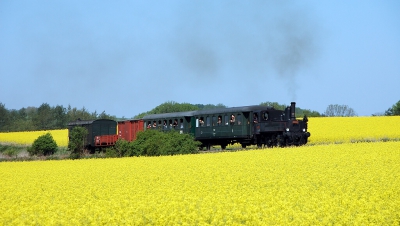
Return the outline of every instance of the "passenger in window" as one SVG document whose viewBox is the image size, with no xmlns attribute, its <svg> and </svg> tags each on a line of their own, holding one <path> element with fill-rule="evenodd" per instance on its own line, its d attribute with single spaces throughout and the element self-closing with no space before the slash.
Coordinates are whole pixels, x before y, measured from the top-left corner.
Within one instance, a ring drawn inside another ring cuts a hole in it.
<svg viewBox="0 0 400 226">
<path fill-rule="evenodd" d="M 174 129 L 178 124 L 178 122 L 175 118 L 173 125 Z"/>
<path fill-rule="evenodd" d="M 235 117 L 232 113 L 230 121 L 231 126 L 232 125 L 234 125 L 235 121 Z"/>
<path fill-rule="evenodd" d="M 218 116 L 218 118 L 217 125 L 221 125 L 222 121 L 222 120 L 221 116 Z"/>
<path fill-rule="evenodd" d="M 157 124 L 155 120 L 153 123 L 153 128 L 156 128 L 157 126 Z"/>
<path fill-rule="evenodd" d="M 203 126 L 204 124 L 203 118 L 200 118 L 199 121 L 200 126 Z"/>
<path fill-rule="evenodd" d="M 167 123 L 165 119 L 163 123 L 164 128 L 167 128 Z"/>
<path fill-rule="evenodd" d="M 255 124 L 258 123 L 258 116 L 255 112 L 253 116 L 253 121 Z"/>
<path fill-rule="evenodd" d="M 151 122 L 149 122 L 148 121 L 147 126 L 148 129 L 151 128 Z"/>
</svg>

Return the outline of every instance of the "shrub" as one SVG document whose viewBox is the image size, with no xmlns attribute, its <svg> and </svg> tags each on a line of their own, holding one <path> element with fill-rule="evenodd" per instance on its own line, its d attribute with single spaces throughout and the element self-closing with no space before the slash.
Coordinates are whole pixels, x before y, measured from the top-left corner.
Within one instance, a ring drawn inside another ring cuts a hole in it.
<svg viewBox="0 0 400 226">
<path fill-rule="evenodd" d="M 32 156 L 33 155 L 49 155 L 54 154 L 58 147 L 57 144 L 50 133 L 46 133 L 46 134 L 39 136 L 33 143 L 31 147 L 27 149 L 28 153 Z"/>
<path fill-rule="evenodd" d="M 71 152 L 71 158 L 75 159 L 80 157 L 84 152 L 85 144 L 85 140 L 87 136 L 88 132 L 86 128 L 76 126 L 78 127 L 74 127 L 70 132 L 69 137 L 70 139 L 68 144 L 68 148 Z"/>
<path fill-rule="evenodd" d="M 127 149 L 126 156 L 150 156 L 169 155 L 182 154 L 197 153 L 199 148 L 200 142 L 194 140 L 192 136 L 188 134 L 180 134 L 175 131 L 168 132 L 166 133 L 154 130 L 148 130 L 141 132 L 139 132 L 137 138 Z"/>
</svg>

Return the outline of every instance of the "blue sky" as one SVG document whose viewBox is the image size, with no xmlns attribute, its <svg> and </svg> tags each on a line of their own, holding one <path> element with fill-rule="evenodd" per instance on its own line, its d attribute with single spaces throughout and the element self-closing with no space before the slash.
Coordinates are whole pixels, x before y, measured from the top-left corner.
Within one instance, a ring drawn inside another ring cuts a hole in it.
<svg viewBox="0 0 400 226">
<path fill-rule="evenodd" d="M 400 1 L 394 0 L 370 1 L 227 1 L 178 1 L 21 1 L 1 0 L 0 5 L 0 100 L 8 110 L 31 106 L 39 107 L 43 103 L 84 108 L 90 111 L 104 112 L 119 117 L 130 117 L 149 110 L 167 101 L 184 102 L 195 104 L 216 104 L 221 103 L 230 107 L 252 105 L 268 101 L 289 105 L 291 101 L 296 101 L 298 107 L 324 112 L 329 104 L 341 104 L 351 106 L 359 116 L 384 112 L 400 99 Z"/>
</svg>

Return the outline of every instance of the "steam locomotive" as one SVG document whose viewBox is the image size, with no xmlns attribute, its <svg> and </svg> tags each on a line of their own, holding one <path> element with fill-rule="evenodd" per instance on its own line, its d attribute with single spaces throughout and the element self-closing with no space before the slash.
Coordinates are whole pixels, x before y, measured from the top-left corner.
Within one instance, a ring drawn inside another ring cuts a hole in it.
<svg viewBox="0 0 400 226">
<path fill-rule="evenodd" d="M 264 146 L 268 147 L 277 146 L 281 147 L 294 145 L 297 146 L 306 144 L 310 134 L 307 130 L 307 124 L 308 120 L 306 116 L 301 120 L 296 119 L 295 114 L 295 102 L 291 102 L 291 106 L 287 106 L 285 110 L 277 110 L 272 107 L 255 105 L 255 106 L 234 107 L 228 108 L 204 110 L 169 113 L 148 115 L 140 119 L 118 121 L 103 119 L 84 121 L 76 121 L 68 123 L 69 133 L 75 126 L 81 126 L 87 128 L 88 134 L 84 144 L 89 148 L 105 147 L 114 145 L 118 139 L 123 139 L 129 141 L 134 141 L 138 132 L 150 129 L 167 132 L 172 130 L 193 135 L 194 139 L 200 141 L 202 148 L 209 150 L 211 146 L 220 145 L 221 149 L 225 149 L 228 144 L 240 143 L 243 148 L 250 145 Z"/>
</svg>

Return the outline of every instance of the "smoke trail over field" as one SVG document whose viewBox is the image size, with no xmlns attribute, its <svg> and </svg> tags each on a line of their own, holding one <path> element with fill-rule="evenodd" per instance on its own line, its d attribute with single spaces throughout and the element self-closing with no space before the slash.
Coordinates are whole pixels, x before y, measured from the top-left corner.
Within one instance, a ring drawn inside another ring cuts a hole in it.
<svg viewBox="0 0 400 226">
<path fill-rule="evenodd" d="M 243 2 L 235 2 L 231 4 L 227 4 L 212 1 L 208 2 L 200 1 L 194 8 L 182 10 L 181 19 L 176 33 L 177 41 L 176 55 L 184 67 L 197 76 L 220 76 L 227 67 L 233 67 L 233 71 L 240 71 L 247 75 L 269 79 L 274 73 L 288 83 L 288 89 L 292 94 L 293 99 L 295 99 L 296 87 L 295 80 L 298 70 L 305 66 L 314 58 L 316 51 L 316 30 L 314 21 L 308 18 L 307 11 L 288 3 L 255 1 Z M 218 14 L 223 10 L 225 14 Z M 225 18 L 226 14 L 231 15 Z"/>
</svg>

